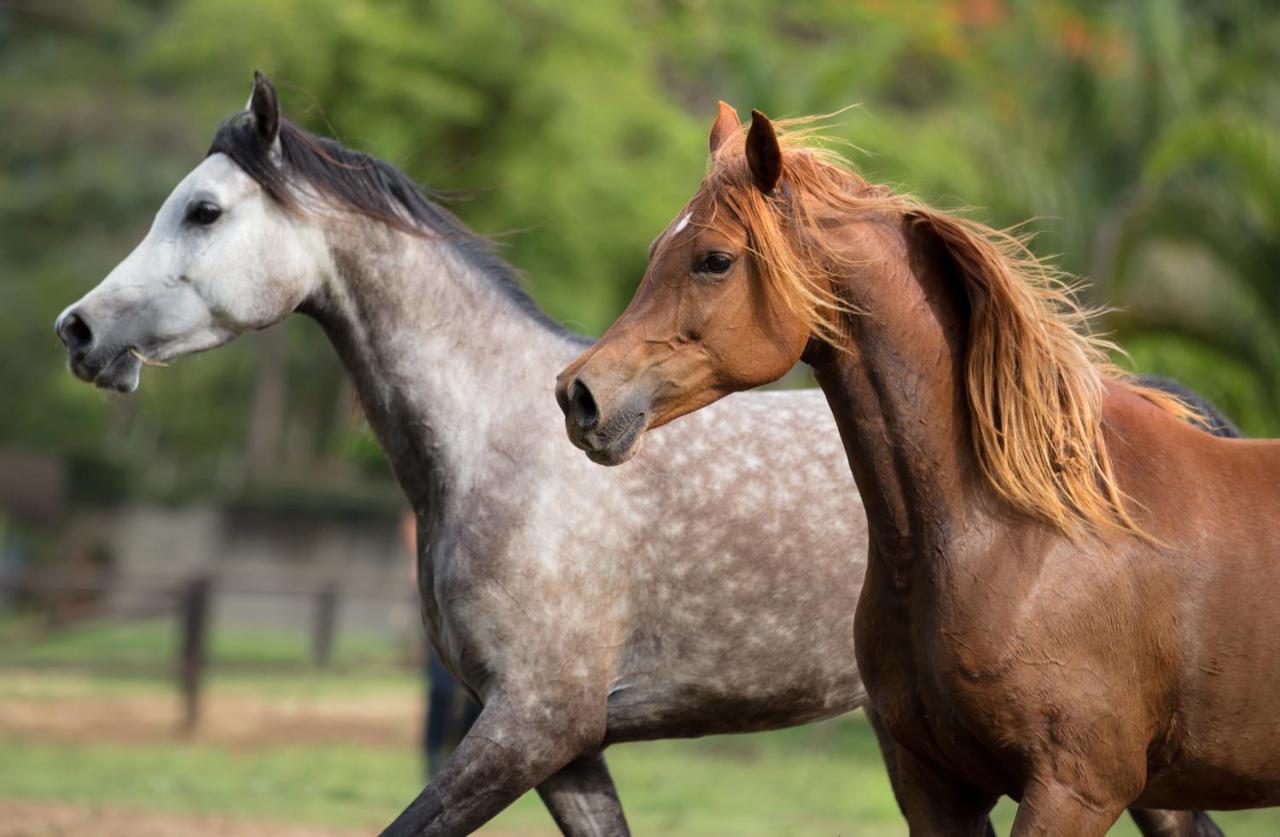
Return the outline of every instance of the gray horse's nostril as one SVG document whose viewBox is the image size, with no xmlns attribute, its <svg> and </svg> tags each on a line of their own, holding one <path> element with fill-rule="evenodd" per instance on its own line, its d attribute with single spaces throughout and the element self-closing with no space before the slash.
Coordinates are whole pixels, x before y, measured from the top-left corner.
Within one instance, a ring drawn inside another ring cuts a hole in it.
<svg viewBox="0 0 1280 837">
<path fill-rule="evenodd" d="M 570 405 L 570 414 L 576 426 L 581 430 L 587 430 L 595 426 L 599 417 L 599 412 L 595 400 L 587 386 L 580 380 L 575 380 L 570 386 L 568 394 Z"/>
<path fill-rule="evenodd" d="M 57 335 L 71 353 L 82 353 L 90 347 L 93 341 L 93 332 L 82 317 L 74 312 L 68 312 L 56 323 L 55 328 Z"/>
</svg>

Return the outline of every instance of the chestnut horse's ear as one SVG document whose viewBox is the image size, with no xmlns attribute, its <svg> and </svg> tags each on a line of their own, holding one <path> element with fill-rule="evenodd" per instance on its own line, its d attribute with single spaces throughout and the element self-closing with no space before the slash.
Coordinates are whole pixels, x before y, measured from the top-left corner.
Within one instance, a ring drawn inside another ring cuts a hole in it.
<svg viewBox="0 0 1280 837">
<path fill-rule="evenodd" d="M 260 72 L 255 70 L 253 88 L 246 109 L 252 115 L 257 132 L 267 146 L 274 150 L 278 144 L 280 121 L 280 111 L 276 91 L 270 80 Z"/>
<path fill-rule="evenodd" d="M 722 100 L 718 104 L 718 113 L 711 129 L 709 140 L 709 151 L 713 156 L 722 145 L 735 135 L 740 128 L 740 122 L 736 110 Z"/>
<path fill-rule="evenodd" d="M 752 122 L 746 142 L 746 153 L 749 167 L 756 185 L 765 194 L 771 193 L 779 182 L 782 172 L 782 153 L 776 133 L 770 120 L 760 111 L 752 109 Z"/>
</svg>

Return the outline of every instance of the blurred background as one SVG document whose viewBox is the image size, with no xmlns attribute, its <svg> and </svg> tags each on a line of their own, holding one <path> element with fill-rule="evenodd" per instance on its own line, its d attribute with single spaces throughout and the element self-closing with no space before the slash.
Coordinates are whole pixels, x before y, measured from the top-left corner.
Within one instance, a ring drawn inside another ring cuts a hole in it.
<svg viewBox="0 0 1280 837">
<path fill-rule="evenodd" d="M 255 67 L 277 81 L 285 110 L 302 125 L 394 162 L 422 182 L 459 194 L 453 208 L 470 227 L 499 236 L 537 301 L 573 328 L 596 335 L 623 309 L 644 269 L 647 245 L 696 188 L 717 98 L 781 118 L 860 105 L 832 123 L 864 174 L 1002 226 L 1033 219 L 1037 250 L 1091 280 L 1090 301 L 1119 308 L 1102 322 L 1128 351 L 1133 368 L 1175 377 L 1216 401 L 1247 433 L 1280 437 L 1280 8 L 1265 0 L 788 2 L 705 0 L 417 2 L 413 0 L 0 0 L 0 834 L 365 834 L 387 822 L 420 787 L 421 629 L 397 522 L 404 504 L 372 439 L 355 416 L 349 385 L 318 327 L 300 318 L 166 370 L 152 370 L 137 397 L 110 397 L 72 379 L 51 328 L 54 317 L 131 251 L 172 186 L 201 159 L 219 118 L 243 106 Z M 904 834 L 866 727 L 858 716 L 771 735 L 629 745 L 610 752 L 622 796 L 638 834 Z M 525 798 L 486 830 L 495 835 L 554 833 L 535 798 Z M 1276 833 L 1280 818 L 1265 812 L 1224 816 L 1230 834 Z"/>
</svg>

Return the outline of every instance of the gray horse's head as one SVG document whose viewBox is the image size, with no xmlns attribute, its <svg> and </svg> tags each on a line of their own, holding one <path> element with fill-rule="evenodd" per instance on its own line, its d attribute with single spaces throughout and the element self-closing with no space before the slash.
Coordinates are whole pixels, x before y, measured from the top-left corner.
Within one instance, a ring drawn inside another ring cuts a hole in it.
<svg viewBox="0 0 1280 837">
<path fill-rule="evenodd" d="M 256 153 L 231 154 L 219 150 L 217 139 L 209 155 L 180 182 L 161 207 L 146 237 L 99 285 L 59 315 L 54 330 L 68 349 L 70 370 L 78 377 L 107 389 L 130 393 L 138 387 L 142 363 L 164 361 L 221 345 L 247 331 L 264 328 L 284 318 L 311 294 L 330 256 L 317 226 L 305 224 L 303 214 L 289 211 L 298 198 L 268 187 L 285 182 L 266 168 L 282 166 L 280 147 L 281 118 L 275 89 L 266 78 L 257 73 L 247 109 L 226 122 L 218 135 L 233 138 L 240 150 L 256 145 Z M 244 159 L 259 161 L 257 171 L 245 171 Z"/>
</svg>

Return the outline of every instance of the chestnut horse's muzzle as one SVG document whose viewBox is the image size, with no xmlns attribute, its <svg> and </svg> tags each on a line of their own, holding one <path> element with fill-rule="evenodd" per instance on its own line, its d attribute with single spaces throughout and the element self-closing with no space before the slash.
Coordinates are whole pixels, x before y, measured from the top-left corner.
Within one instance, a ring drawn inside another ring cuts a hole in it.
<svg viewBox="0 0 1280 837">
<path fill-rule="evenodd" d="M 567 370 L 557 378 L 556 400 L 565 416 L 566 430 L 571 442 L 586 453 L 593 462 L 605 465 L 619 465 L 630 459 L 638 448 L 638 442 L 648 423 L 648 409 L 638 402 L 644 399 L 615 399 L 615 404 L 608 404 L 602 409 L 590 385 L 583 377 Z"/>
</svg>

